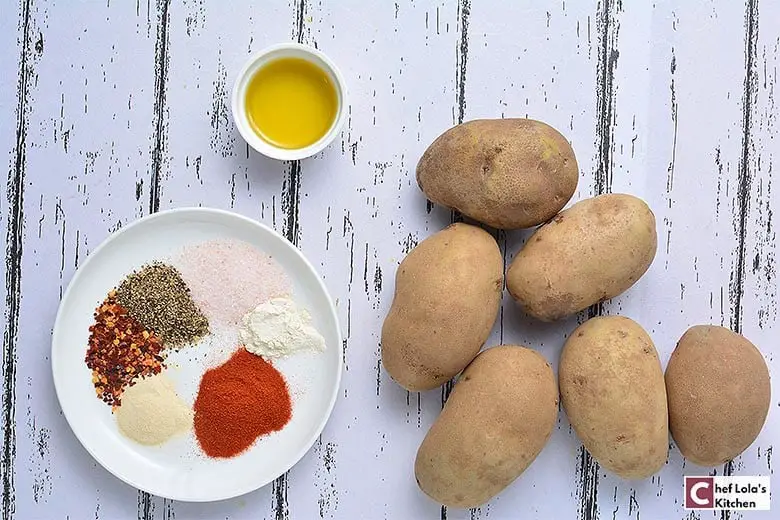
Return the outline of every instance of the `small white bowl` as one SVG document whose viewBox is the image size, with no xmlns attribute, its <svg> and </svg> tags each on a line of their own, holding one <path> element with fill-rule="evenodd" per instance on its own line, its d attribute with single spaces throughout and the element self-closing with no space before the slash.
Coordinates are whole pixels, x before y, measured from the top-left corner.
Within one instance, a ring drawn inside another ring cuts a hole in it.
<svg viewBox="0 0 780 520">
<path fill-rule="evenodd" d="M 244 140 L 256 151 L 266 156 L 279 160 L 297 160 L 312 156 L 321 151 L 333 141 L 339 133 L 346 118 L 346 87 L 345 82 L 339 70 L 329 58 L 317 49 L 298 43 L 284 43 L 271 46 L 252 55 L 239 72 L 233 87 L 231 105 L 234 122 Z M 249 82 L 258 70 L 273 59 L 292 57 L 304 59 L 316 65 L 328 74 L 337 92 L 337 113 L 333 123 L 327 133 L 316 142 L 303 148 L 291 149 L 280 148 L 262 139 L 251 127 L 246 110 L 246 90 Z"/>
</svg>

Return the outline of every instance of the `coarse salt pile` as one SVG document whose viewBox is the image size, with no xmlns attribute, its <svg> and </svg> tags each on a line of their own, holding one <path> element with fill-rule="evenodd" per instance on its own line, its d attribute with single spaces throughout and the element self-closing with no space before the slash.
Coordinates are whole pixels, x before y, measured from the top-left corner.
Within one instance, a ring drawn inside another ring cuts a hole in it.
<svg viewBox="0 0 780 520">
<path fill-rule="evenodd" d="M 260 251 L 248 243 L 239 240 L 219 239 L 205 242 L 183 248 L 173 262 L 190 289 L 192 298 L 208 319 L 211 325 L 219 328 L 239 325 L 244 314 L 272 298 L 292 295 L 291 284 L 283 268 L 268 255 Z"/>
</svg>

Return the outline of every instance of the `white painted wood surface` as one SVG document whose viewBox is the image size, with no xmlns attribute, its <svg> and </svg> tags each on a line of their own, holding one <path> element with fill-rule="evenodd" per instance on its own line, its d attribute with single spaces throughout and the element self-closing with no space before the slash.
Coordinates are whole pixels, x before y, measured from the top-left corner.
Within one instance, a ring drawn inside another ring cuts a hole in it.
<svg viewBox="0 0 780 520">
<path fill-rule="evenodd" d="M 763 350 L 775 378 L 780 371 L 775 222 L 780 200 L 773 187 L 780 159 L 778 77 L 780 54 L 779 0 L 613 1 L 318 1 L 214 2 L 186 0 L 72 2 L 63 0 L 5 1 L 0 4 L 0 138 L 8 176 L 0 206 L 0 221 L 6 240 L 2 391 L 2 519 L 267 519 L 354 518 L 452 519 L 573 518 L 583 519 L 776 518 L 776 514 L 690 514 L 682 509 L 682 474 L 702 474 L 705 470 L 685 463 L 674 446 L 665 469 L 648 481 L 629 483 L 606 473 L 585 455 L 562 413 L 549 445 L 525 474 L 491 503 L 474 511 L 446 510 L 419 493 L 411 471 L 416 448 L 442 405 L 443 391 L 409 395 L 392 382 L 379 366 L 379 329 L 392 295 L 395 267 L 409 247 L 451 221 L 448 209 L 429 208 L 413 177 L 421 151 L 441 132 L 456 122 L 480 117 L 525 116 L 551 122 L 571 139 L 582 171 L 577 198 L 607 191 L 628 191 L 647 199 L 658 218 L 660 251 L 649 273 L 629 292 L 604 306 L 604 312 L 629 315 L 649 329 L 665 365 L 678 337 L 691 324 L 716 322 L 742 331 Z M 114 230 L 151 211 L 189 205 L 229 208 L 269 224 L 289 236 L 318 267 L 337 302 L 345 336 L 343 389 L 333 415 L 320 440 L 285 479 L 240 499 L 205 505 L 175 503 L 136 492 L 96 465 L 75 439 L 61 415 L 51 382 L 49 360 L 51 329 L 61 294 L 81 260 Z M 340 139 L 322 155 L 298 164 L 276 163 L 249 152 L 230 121 L 228 96 L 233 76 L 249 52 L 288 39 L 316 45 L 339 63 L 350 87 L 349 119 Z M 507 297 L 490 343 L 521 343 L 539 349 L 552 363 L 577 320 L 544 326 L 524 317 Z M 740 475 L 772 475 L 772 447 L 780 435 L 780 403 L 775 390 L 768 422 L 756 443 L 728 469 Z M 528 232 L 499 233 L 498 238 L 509 262 Z"/>
</svg>

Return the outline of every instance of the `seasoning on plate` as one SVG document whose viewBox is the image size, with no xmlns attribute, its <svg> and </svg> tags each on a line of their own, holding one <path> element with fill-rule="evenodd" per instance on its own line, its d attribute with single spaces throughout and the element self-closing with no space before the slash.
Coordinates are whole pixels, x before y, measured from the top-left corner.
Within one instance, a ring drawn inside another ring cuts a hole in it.
<svg viewBox="0 0 780 520">
<path fill-rule="evenodd" d="M 338 109 L 338 95 L 334 83 L 327 72 L 309 60 L 294 57 L 276 58 L 262 66 L 249 81 L 246 91 L 245 101 L 248 119 L 252 128 L 259 137 L 272 145 L 286 149 L 299 149 L 314 144 L 326 135 L 335 122 Z"/>
<path fill-rule="evenodd" d="M 194 427 L 197 440 L 207 456 L 218 458 L 228 458 L 240 454 L 252 445 L 258 437 L 281 429 L 291 420 L 292 406 L 287 385 L 283 376 L 268 362 L 240 347 L 229 360 L 222 365 L 206 371 L 202 377 L 194 407 Z"/>
<path fill-rule="evenodd" d="M 135 378 L 159 373 L 164 366 L 162 353 L 163 347 L 160 338 L 143 327 L 141 323 L 128 315 L 127 310 L 115 301 L 115 292 L 111 291 L 107 299 L 96 310 L 94 323 L 90 328 L 89 346 L 85 358 L 86 365 L 92 370 L 92 380 L 98 397 L 108 404 L 115 407 L 121 404 L 121 395 L 126 386 L 132 385 Z"/>
<path fill-rule="evenodd" d="M 262 303 L 276 297 L 290 295 L 292 286 L 283 269 L 273 258 L 246 242 L 232 239 L 217 239 L 184 247 L 173 263 L 190 289 L 193 300 L 207 317 L 212 327 L 238 327 L 243 315 Z"/>
<path fill-rule="evenodd" d="M 167 347 L 177 347 L 194 342 L 210 332 L 208 320 L 193 302 L 189 288 L 175 268 L 160 262 L 153 262 L 126 277 L 117 290 L 117 301 L 127 309 L 128 313 L 160 336 Z"/>
<path fill-rule="evenodd" d="M 193 420 L 193 412 L 177 394 L 173 382 L 163 373 L 142 379 L 125 391 L 122 400 L 122 405 L 117 409 L 116 414 L 117 423 L 121 432 L 133 441 L 146 445 L 159 445 L 177 435 L 185 432 L 191 428 Z"/>
<path fill-rule="evenodd" d="M 258 306 L 243 317 L 242 326 L 239 330 L 239 338 L 249 352 L 267 358 L 285 357 L 300 351 L 323 351 L 325 347 L 325 340 L 311 324 L 311 317 L 305 309 L 298 307 L 294 301 L 288 298 L 275 298 Z"/>
</svg>

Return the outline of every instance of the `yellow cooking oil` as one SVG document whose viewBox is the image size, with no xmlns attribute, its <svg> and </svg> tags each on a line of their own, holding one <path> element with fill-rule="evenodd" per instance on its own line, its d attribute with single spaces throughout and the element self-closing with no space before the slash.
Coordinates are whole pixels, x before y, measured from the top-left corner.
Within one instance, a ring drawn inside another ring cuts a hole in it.
<svg viewBox="0 0 780 520">
<path fill-rule="evenodd" d="M 336 89 L 329 75 L 317 65 L 304 59 L 292 57 L 274 59 L 261 67 L 250 80 L 246 92 L 246 104 L 248 119 L 253 129 L 262 139 L 275 146 L 286 149 L 299 149 L 314 144 L 327 133 L 336 119 L 338 107 L 338 97 Z"/>
</svg>

